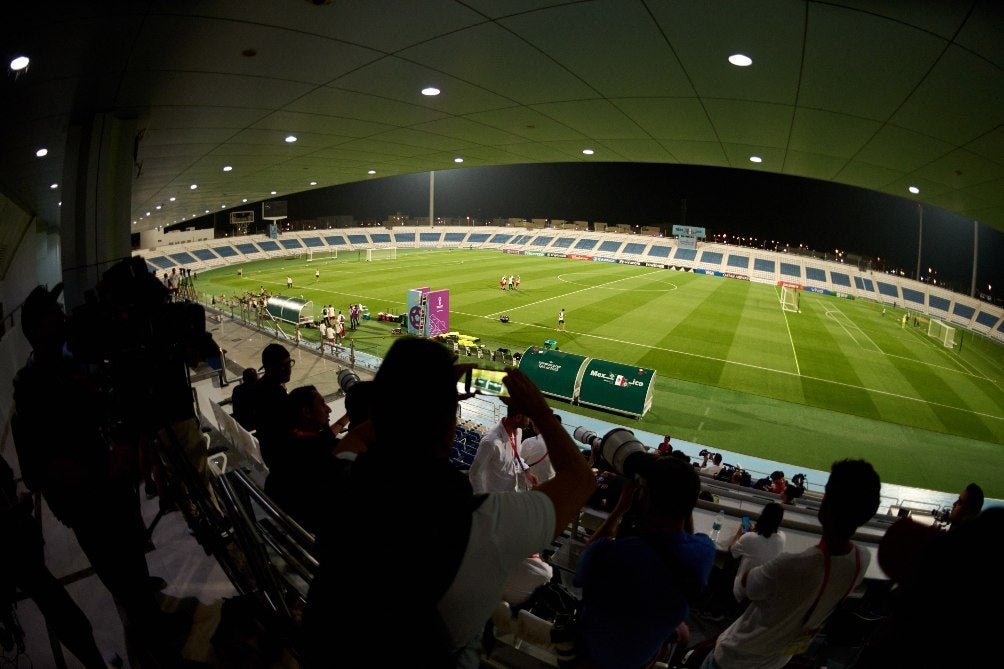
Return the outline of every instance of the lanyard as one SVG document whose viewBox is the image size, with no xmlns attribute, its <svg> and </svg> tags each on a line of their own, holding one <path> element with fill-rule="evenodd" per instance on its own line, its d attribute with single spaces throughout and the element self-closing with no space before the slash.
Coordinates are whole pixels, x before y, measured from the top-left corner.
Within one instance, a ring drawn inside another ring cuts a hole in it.
<svg viewBox="0 0 1004 669">
<path fill-rule="evenodd" d="M 516 429 L 519 428 L 514 428 L 513 432 L 509 432 L 508 428 L 506 428 L 506 432 L 513 451 L 515 460 L 521 471 L 525 471 L 527 468 L 524 463 L 518 452 L 517 444 Z"/>
<path fill-rule="evenodd" d="M 548 453 L 546 451 L 542 456 L 533 462 L 528 464 L 528 467 L 532 467 L 540 463 L 548 457 Z"/>
<path fill-rule="evenodd" d="M 804 626 L 816 609 L 827 586 L 830 577 L 831 565 L 831 558 L 824 539 L 821 539 L 818 545 L 824 556 L 824 576 L 814 601 L 805 614 L 802 620 L 802 625 Z M 846 591 L 839 601 L 843 601 L 850 593 L 857 581 L 861 566 L 860 555 L 860 551 L 858 547 L 852 544 L 855 552 L 855 571 L 854 576 L 851 580 Z"/>
</svg>

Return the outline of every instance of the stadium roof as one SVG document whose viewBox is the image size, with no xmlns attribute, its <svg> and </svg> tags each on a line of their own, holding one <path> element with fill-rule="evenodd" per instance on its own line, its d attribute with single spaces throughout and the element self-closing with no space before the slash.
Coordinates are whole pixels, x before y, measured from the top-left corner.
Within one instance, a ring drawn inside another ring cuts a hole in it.
<svg viewBox="0 0 1004 669">
<path fill-rule="evenodd" d="M 134 153 L 131 213 L 137 231 L 271 197 L 373 178 L 469 166 L 586 161 L 671 163 L 743 168 L 828 180 L 915 199 L 1004 230 L 1004 11 L 996 0 L 904 2 L 766 0 L 762 1 L 559 0 L 295 0 L 251 2 L 133 1 L 25 3 L 6 8 L 2 33 L 4 67 L 18 54 L 31 58 L 27 70 L 8 70 L 2 84 L 0 191 L 43 220 L 57 221 L 70 123 L 98 112 L 137 120 Z M 728 62 L 735 53 L 753 59 L 745 68 Z"/>
</svg>

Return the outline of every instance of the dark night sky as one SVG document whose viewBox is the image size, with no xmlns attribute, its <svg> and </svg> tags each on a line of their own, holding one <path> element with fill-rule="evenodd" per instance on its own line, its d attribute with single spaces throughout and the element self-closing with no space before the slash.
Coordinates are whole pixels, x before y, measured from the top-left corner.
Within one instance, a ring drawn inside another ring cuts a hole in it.
<svg viewBox="0 0 1004 669">
<path fill-rule="evenodd" d="M 917 263 L 918 205 L 911 200 L 821 181 L 744 170 L 690 166 L 614 163 L 587 164 L 573 163 L 455 169 L 435 172 L 435 216 L 440 217 L 470 216 L 481 220 L 499 217 L 546 218 L 667 227 L 682 222 L 682 200 L 686 200 L 686 224 L 706 228 L 708 235 L 724 232 L 806 245 L 821 252 L 840 249 L 848 253 L 881 258 L 887 267 L 900 267 L 912 275 Z M 357 219 L 380 220 L 398 212 L 414 216 L 428 216 L 429 174 L 423 173 L 320 189 L 286 197 L 290 221 L 349 214 Z M 960 292 L 969 293 L 972 268 L 973 222 L 939 208 L 923 206 L 922 268 L 933 267 L 941 279 Z M 1004 232 L 980 225 L 977 289 L 994 285 L 994 295 L 1004 294 Z"/>
</svg>

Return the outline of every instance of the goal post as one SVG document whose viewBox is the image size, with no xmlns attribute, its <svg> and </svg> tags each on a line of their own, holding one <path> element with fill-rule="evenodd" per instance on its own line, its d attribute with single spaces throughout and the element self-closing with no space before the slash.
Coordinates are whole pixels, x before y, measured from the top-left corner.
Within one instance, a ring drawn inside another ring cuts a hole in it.
<svg viewBox="0 0 1004 669">
<path fill-rule="evenodd" d="M 380 260 L 387 259 L 394 260 L 397 258 L 396 247 L 389 247 L 387 248 L 368 248 L 366 251 L 366 261 Z"/>
<path fill-rule="evenodd" d="M 783 285 L 781 295 L 781 305 L 783 311 L 788 312 L 799 313 L 799 290 L 794 287 Z"/>
<path fill-rule="evenodd" d="M 931 318 L 928 323 L 927 335 L 942 342 L 946 348 L 954 348 L 956 343 L 955 338 L 956 329 L 936 319 Z"/>
</svg>

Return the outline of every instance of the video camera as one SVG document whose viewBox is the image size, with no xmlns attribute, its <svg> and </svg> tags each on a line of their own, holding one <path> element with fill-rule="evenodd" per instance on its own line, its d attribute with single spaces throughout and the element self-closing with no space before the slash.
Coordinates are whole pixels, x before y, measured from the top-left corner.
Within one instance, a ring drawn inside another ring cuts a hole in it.
<svg viewBox="0 0 1004 669">
<path fill-rule="evenodd" d="M 633 477 L 638 471 L 639 454 L 648 454 L 648 449 L 636 439 L 634 433 L 624 428 L 614 428 L 601 438 L 592 431 L 580 426 L 574 429 L 573 435 L 576 440 L 591 447 L 593 454 L 594 463 L 597 468 L 609 470 L 624 476 Z"/>
<path fill-rule="evenodd" d="M 168 288 L 149 271 L 142 257 L 131 257 L 118 262 L 106 271 L 95 288 L 85 292 L 85 303 L 73 309 L 67 321 L 67 346 L 77 361 L 83 364 L 94 377 L 97 388 L 106 398 L 107 419 L 148 429 L 159 427 L 170 421 L 187 419 L 195 414 L 186 366 L 194 368 L 201 362 L 220 357 L 220 349 L 206 329 L 205 310 L 200 304 L 189 302 L 168 302 Z"/>
</svg>

